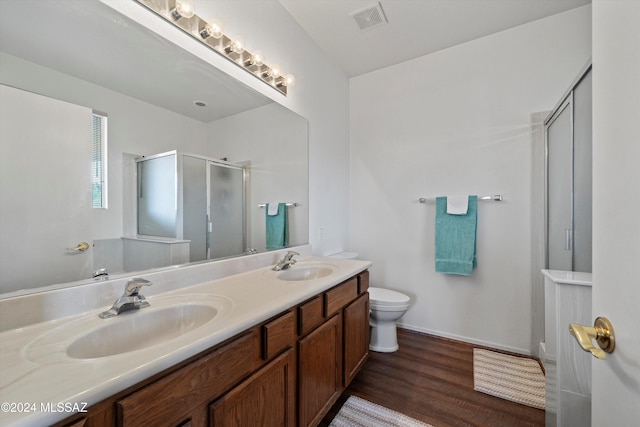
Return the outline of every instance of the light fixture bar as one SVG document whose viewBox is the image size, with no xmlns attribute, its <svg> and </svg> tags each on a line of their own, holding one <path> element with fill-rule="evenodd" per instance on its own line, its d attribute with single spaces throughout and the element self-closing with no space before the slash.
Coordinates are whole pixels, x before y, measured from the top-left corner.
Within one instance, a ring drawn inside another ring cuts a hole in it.
<svg viewBox="0 0 640 427">
<path fill-rule="evenodd" d="M 192 0 L 132 0 L 142 5 L 173 25 L 182 30 L 201 43 L 208 47 L 286 96 L 289 88 L 295 80 L 291 74 L 283 77 L 279 67 L 275 65 L 270 66 L 264 63 L 264 55 L 257 50 L 254 54 L 244 49 L 244 44 L 239 38 L 231 38 L 223 33 L 221 24 L 216 21 L 208 22 L 193 13 Z M 184 6 L 188 3 L 189 7 Z"/>
</svg>

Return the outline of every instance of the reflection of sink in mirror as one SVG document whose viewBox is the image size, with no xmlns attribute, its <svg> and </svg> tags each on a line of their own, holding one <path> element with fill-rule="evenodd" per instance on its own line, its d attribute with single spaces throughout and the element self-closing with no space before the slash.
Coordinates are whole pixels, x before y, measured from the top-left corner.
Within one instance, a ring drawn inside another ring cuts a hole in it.
<svg viewBox="0 0 640 427">
<path fill-rule="evenodd" d="M 305 281 L 317 279 L 325 277 L 331 274 L 336 270 L 335 266 L 329 265 L 323 265 L 319 266 L 294 266 L 277 275 L 278 279 L 286 281 Z"/>
<path fill-rule="evenodd" d="M 194 304 L 182 304 L 174 306 L 164 307 L 159 309 L 125 314 L 115 322 L 92 331 L 72 342 L 67 349 L 67 353 L 71 358 L 80 359 L 97 358 L 115 355 L 141 349 L 165 342 L 197 329 L 216 317 L 218 311 L 214 306 Z"/>
</svg>

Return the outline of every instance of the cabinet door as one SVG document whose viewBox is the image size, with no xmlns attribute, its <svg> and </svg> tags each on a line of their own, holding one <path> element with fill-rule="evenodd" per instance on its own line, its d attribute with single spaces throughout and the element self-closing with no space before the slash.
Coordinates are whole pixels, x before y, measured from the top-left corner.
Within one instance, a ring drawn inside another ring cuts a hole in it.
<svg viewBox="0 0 640 427">
<path fill-rule="evenodd" d="M 180 426 L 188 419 L 196 426 L 202 425 L 200 420 L 206 418 L 208 404 L 238 383 L 256 369 L 260 361 L 260 341 L 256 327 L 205 356 L 121 399 L 116 402 L 118 425 L 124 427 L 134 427 L 150 425 Z"/>
<path fill-rule="evenodd" d="M 299 426 L 316 425 L 339 396 L 341 392 L 341 358 L 342 354 L 341 345 L 341 315 L 336 315 L 298 342 L 298 378 L 299 404 Z"/>
<path fill-rule="evenodd" d="M 344 355 L 344 385 L 346 388 L 358 372 L 367 359 L 369 354 L 369 297 L 368 293 L 364 293 L 355 301 L 344 309 L 343 319 L 344 341 L 343 339 Z"/>
<path fill-rule="evenodd" d="M 210 425 L 230 427 L 259 426 L 267 427 L 274 426 L 295 426 L 295 365 L 294 352 L 290 349 L 253 375 L 215 403 L 210 408 Z"/>
</svg>

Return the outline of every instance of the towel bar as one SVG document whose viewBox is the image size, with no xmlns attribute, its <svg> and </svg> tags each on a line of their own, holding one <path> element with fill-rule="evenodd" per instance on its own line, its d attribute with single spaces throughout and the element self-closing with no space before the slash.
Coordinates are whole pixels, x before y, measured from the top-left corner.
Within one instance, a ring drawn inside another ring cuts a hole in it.
<svg viewBox="0 0 640 427">
<path fill-rule="evenodd" d="M 300 204 L 296 202 L 292 203 L 286 203 L 286 206 L 289 207 L 296 207 L 300 206 Z M 259 204 L 258 207 L 261 208 L 265 208 L 266 206 L 266 204 Z"/>
<path fill-rule="evenodd" d="M 479 195 L 478 200 L 501 201 L 502 201 L 504 197 L 500 194 L 496 194 L 498 195 L 494 195 L 480 196 Z M 428 203 L 435 203 L 435 198 L 419 198 L 418 201 L 423 204 Z"/>
</svg>

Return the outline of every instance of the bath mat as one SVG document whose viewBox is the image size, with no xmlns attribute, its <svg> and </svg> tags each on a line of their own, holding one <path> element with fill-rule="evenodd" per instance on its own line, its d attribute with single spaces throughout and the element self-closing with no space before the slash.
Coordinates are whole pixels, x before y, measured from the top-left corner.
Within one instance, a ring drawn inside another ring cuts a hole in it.
<svg viewBox="0 0 640 427">
<path fill-rule="evenodd" d="M 544 410 L 545 406 L 545 377 L 537 361 L 527 358 L 512 356 L 481 349 L 474 349 L 473 359 L 474 363 L 474 390 L 507 400 Z"/>
<path fill-rule="evenodd" d="M 434 427 L 419 421 L 400 413 L 386 408 L 355 396 L 350 396 L 343 405 L 340 410 L 331 423 L 329 427 L 429 427 Z"/>
</svg>

